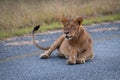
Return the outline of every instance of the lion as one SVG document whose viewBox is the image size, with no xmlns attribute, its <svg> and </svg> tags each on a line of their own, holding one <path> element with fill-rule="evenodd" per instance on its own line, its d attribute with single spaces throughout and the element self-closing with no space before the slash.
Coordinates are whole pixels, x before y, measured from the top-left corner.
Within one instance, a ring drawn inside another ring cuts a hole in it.
<svg viewBox="0 0 120 80">
<path fill-rule="evenodd" d="M 53 43 L 50 47 L 45 48 L 39 45 L 35 41 L 34 36 L 35 30 L 36 32 L 39 28 L 39 25 L 35 27 L 34 28 L 32 33 L 32 37 L 34 45 L 40 49 L 44 50 L 48 50 L 44 52 L 46 53 L 41 54 L 40 57 L 41 59 L 45 59 L 49 58 L 53 50 L 58 49 L 58 56 L 62 58 L 66 58 L 67 59 L 66 62 L 68 65 L 76 64 L 80 64 L 80 63 L 82 64 L 86 62 L 86 61 L 94 58 L 92 43 L 92 39 L 90 35 L 84 27 L 82 26 L 83 18 L 81 17 L 75 18 L 77 19 L 63 17 L 62 19 L 61 17 L 61 21 L 64 26 L 63 29 L 63 34 L 54 42 Z"/>
</svg>

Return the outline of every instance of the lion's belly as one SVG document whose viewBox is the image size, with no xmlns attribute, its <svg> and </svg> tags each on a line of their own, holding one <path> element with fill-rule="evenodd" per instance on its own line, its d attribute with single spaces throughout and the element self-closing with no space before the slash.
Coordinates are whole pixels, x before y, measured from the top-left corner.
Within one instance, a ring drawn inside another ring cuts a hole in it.
<svg viewBox="0 0 120 80">
<path fill-rule="evenodd" d="M 59 53 L 63 55 L 67 58 L 69 57 L 70 50 L 69 46 L 70 48 L 70 46 L 67 41 L 68 40 L 64 40 L 61 44 L 59 48 Z"/>
</svg>

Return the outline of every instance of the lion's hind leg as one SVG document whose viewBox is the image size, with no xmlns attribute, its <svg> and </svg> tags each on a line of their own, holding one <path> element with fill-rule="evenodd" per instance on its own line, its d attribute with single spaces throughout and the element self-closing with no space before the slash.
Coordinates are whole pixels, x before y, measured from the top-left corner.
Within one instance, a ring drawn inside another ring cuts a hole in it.
<svg viewBox="0 0 120 80">
<path fill-rule="evenodd" d="M 84 64 L 86 60 L 89 60 L 94 58 L 93 51 L 91 50 L 86 50 L 88 51 L 84 51 L 84 52 L 79 54 L 77 58 L 76 63 L 77 63 L 80 64 L 78 63 Z"/>
<path fill-rule="evenodd" d="M 65 58 L 65 55 L 59 52 L 58 51 L 58 56 L 61 58 Z"/>
<path fill-rule="evenodd" d="M 86 60 L 90 60 L 94 59 L 94 55 L 92 54 L 86 58 Z"/>
</svg>

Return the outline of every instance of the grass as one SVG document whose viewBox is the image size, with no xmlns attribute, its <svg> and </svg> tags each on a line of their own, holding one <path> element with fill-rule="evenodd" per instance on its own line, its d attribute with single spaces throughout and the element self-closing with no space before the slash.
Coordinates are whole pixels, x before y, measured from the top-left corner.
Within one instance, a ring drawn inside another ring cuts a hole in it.
<svg viewBox="0 0 120 80">
<path fill-rule="evenodd" d="M 83 21 L 83 25 L 89 25 L 95 23 L 108 22 L 119 20 L 120 20 L 120 14 L 114 14 L 116 15 L 111 15 L 99 17 L 94 18 L 86 19 Z M 25 34 L 30 34 L 32 30 L 32 27 L 25 27 L 27 28 L 23 28 L 19 30 L 20 29 L 15 29 L 17 30 L 11 33 L 4 32 L 0 32 L 0 39 L 3 39 L 9 37 L 15 36 L 19 36 Z M 57 22 L 54 22 L 50 24 L 45 24 L 41 25 L 41 27 L 39 31 L 37 32 L 45 32 L 50 30 L 61 29 L 63 25 L 61 23 Z"/>
<path fill-rule="evenodd" d="M 92 18 L 84 20 L 83 24 L 85 25 L 89 25 L 95 23 L 108 22 L 117 21 L 115 20 L 120 20 L 120 14 L 116 14 L 112 15 L 102 16 L 100 17 Z"/>
<path fill-rule="evenodd" d="M 40 28 L 39 32 L 44 32 L 50 30 L 56 29 L 60 29 L 62 25 L 57 19 L 59 17 L 63 15 L 66 16 L 73 16 L 71 17 L 81 16 L 85 19 L 84 20 L 83 24 L 86 25 L 94 23 L 104 22 L 109 21 L 120 20 L 120 9 L 119 4 L 120 6 L 120 0 L 0 0 L 0 39 L 2 39 L 13 36 L 19 36 L 25 34 L 29 34 L 34 26 L 40 24 L 41 24 L 41 30 Z"/>
<path fill-rule="evenodd" d="M 20 36 L 24 34 L 31 34 L 33 27 L 24 27 L 26 28 L 18 29 L 14 30 L 14 32 L 9 32 L 3 31 L 5 32 L 1 31 L 0 34 L 0 38 L 1 40 L 6 38 L 9 37 L 16 36 Z M 49 24 L 42 24 L 41 27 L 38 32 L 45 32 L 51 30 L 60 29 L 62 25 L 58 22 L 54 22 L 48 25 Z"/>
</svg>

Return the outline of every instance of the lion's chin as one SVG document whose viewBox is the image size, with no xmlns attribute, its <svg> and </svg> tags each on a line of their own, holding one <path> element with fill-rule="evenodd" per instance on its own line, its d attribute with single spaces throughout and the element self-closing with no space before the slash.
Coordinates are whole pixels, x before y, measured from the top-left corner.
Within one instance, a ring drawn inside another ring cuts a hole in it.
<svg viewBox="0 0 120 80">
<path fill-rule="evenodd" d="M 73 37 L 65 36 L 65 40 L 71 40 L 72 38 Z"/>
</svg>

